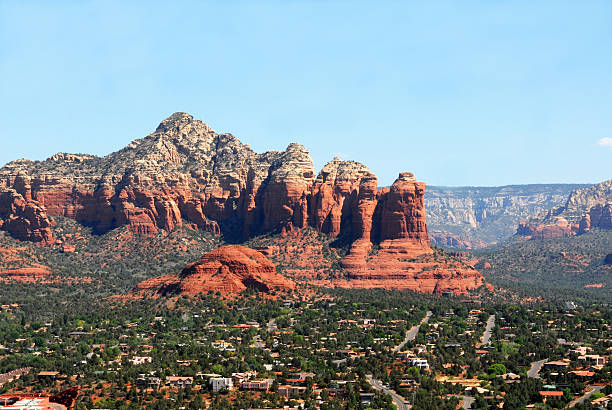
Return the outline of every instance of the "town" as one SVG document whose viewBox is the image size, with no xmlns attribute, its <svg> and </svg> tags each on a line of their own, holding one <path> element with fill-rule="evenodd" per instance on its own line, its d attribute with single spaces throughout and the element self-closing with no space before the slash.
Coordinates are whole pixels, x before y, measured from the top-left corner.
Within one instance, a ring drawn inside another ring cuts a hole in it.
<svg viewBox="0 0 612 410">
<path fill-rule="evenodd" d="M 174 305 L 150 301 L 109 302 L 86 314 L 64 313 L 48 321 L 29 320 L 15 303 L 4 307 L 0 322 L 0 409 L 22 408 L 24 400 L 47 400 L 63 392 L 78 389 L 70 406 L 76 408 L 279 408 L 335 409 L 340 408 L 473 408 L 605 408 L 612 397 L 612 367 L 608 361 L 612 348 L 611 310 L 607 307 L 499 304 L 483 307 L 476 301 L 380 290 L 318 290 L 305 295 L 288 295 L 283 299 L 261 299 L 257 293 L 229 300 L 211 295 L 177 299 Z"/>
</svg>

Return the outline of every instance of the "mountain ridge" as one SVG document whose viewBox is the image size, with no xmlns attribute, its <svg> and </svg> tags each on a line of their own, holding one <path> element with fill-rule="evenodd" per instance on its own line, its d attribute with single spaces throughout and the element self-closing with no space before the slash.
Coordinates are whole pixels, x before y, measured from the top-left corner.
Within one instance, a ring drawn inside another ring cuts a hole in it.
<svg viewBox="0 0 612 410">
<path fill-rule="evenodd" d="M 134 233 L 149 236 L 162 232 L 170 232 L 184 224 L 222 236 L 229 241 L 240 242 L 255 235 L 276 232 L 280 233 L 310 227 L 350 245 L 345 267 L 348 273 L 368 278 L 370 269 L 379 269 L 378 282 L 396 274 L 396 265 L 386 265 L 382 258 L 368 264 L 365 258 L 374 246 L 379 246 L 389 258 L 397 260 L 431 254 L 423 198 L 426 183 L 418 182 L 411 172 L 401 172 L 392 187 L 379 189 L 377 177 L 364 165 L 353 161 L 332 160 L 317 174 L 308 150 L 298 143 L 290 143 L 284 151 L 269 151 L 259 154 L 231 134 L 218 134 L 203 122 L 185 113 L 176 113 L 161 122 L 153 133 L 133 141 L 125 147 L 103 157 L 59 153 L 43 161 L 14 161 L 0 169 L 0 216 L 3 228 L 19 239 L 33 240 L 48 244 L 54 241 L 52 234 L 53 217 L 67 217 L 92 228 L 94 233 L 101 234 L 125 225 Z M 461 274 L 462 286 L 432 286 L 426 290 L 459 289 L 463 292 L 481 286 L 482 278 L 476 270 L 468 268 Z M 434 282 L 453 281 L 457 270 L 449 265 L 436 272 Z M 413 280 L 411 287 L 419 288 L 418 267 L 404 274 L 405 280 Z M 361 285 L 369 286 L 367 279 Z"/>
<path fill-rule="evenodd" d="M 516 228 L 520 221 L 549 208 L 564 203 L 573 189 L 590 186 L 586 184 L 530 184 L 526 185 L 508 185 L 496 187 L 478 187 L 474 186 L 456 187 L 429 186 L 425 196 L 431 240 L 439 245 L 464 248 L 479 248 L 497 244 L 509 238 L 516 233 Z"/>
</svg>

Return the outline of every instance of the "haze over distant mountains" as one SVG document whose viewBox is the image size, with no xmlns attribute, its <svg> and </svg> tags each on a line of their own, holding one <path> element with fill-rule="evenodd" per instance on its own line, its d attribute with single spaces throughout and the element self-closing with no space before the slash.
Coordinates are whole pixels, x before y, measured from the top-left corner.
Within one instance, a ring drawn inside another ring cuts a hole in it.
<svg viewBox="0 0 612 410">
<path fill-rule="evenodd" d="M 507 239 L 516 233 L 519 222 L 548 209 L 564 204 L 575 189 L 591 186 L 587 184 L 534 184 L 532 185 L 514 185 L 495 187 L 448 187 L 428 186 L 425 197 L 428 224 L 433 242 L 445 246 L 464 248 L 479 248 L 495 244 Z"/>
</svg>

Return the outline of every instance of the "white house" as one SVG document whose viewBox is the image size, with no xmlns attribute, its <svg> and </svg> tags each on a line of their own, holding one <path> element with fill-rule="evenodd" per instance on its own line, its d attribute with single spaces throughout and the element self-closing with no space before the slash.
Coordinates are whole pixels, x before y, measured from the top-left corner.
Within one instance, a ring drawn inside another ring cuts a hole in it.
<svg viewBox="0 0 612 410">
<path fill-rule="evenodd" d="M 223 390 L 229 390 L 233 387 L 233 383 L 232 378 L 224 378 L 220 377 L 218 378 L 212 378 L 210 379 L 210 383 L 212 387 L 213 392 L 217 392 Z"/>
</svg>

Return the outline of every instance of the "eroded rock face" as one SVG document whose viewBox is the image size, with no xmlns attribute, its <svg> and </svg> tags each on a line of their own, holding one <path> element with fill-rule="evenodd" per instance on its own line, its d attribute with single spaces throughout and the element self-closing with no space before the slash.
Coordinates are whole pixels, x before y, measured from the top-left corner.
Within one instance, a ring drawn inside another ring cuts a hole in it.
<svg viewBox="0 0 612 410">
<path fill-rule="evenodd" d="M 93 228 L 95 233 L 103 233 L 126 224 L 135 234 L 154 235 L 160 231 L 171 231 L 186 220 L 200 228 L 218 234 L 233 234 L 239 240 L 257 234 L 310 226 L 333 237 L 342 236 L 349 241 L 364 239 L 378 241 L 388 239 L 404 239 L 414 242 L 424 242 L 427 235 L 423 203 L 424 183 L 416 182 L 412 174 L 403 172 L 391 189 L 377 190 L 377 179 L 365 165 L 351 161 L 331 160 L 316 177 L 312 158 L 303 146 L 292 142 L 284 152 L 273 151 L 257 154 L 230 134 L 218 134 L 205 124 L 184 113 L 175 113 L 160 124 L 151 135 L 133 142 L 123 149 L 102 158 L 87 155 L 57 154 L 44 161 L 19 160 L 8 164 L 0 170 L 0 191 L 14 191 L 37 210 L 23 211 L 22 225 L 32 225 L 27 234 L 19 225 L 10 229 L 18 238 L 48 241 L 43 214 L 72 218 Z"/>
<path fill-rule="evenodd" d="M 426 216 L 424 204 L 425 183 L 417 181 L 412 173 L 405 172 L 399 174 L 399 176 L 390 188 L 388 192 L 384 192 L 379 198 L 379 240 L 404 240 L 412 243 L 416 246 L 425 249 L 429 249 L 429 239 L 425 216 Z"/>
<path fill-rule="evenodd" d="M 357 237 L 363 237 L 365 230 L 369 232 L 371 224 L 371 215 L 375 205 L 377 186 L 377 179 L 365 165 L 352 161 L 343 161 L 335 158 L 323 167 L 314 184 L 310 201 L 310 216 L 312 227 L 333 237 L 344 235 L 350 238 Z M 360 211 L 359 205 L 368 199 L 373 201 L 372 212 L 369 212 L 369 218 Z"/>
<path fill-rule="evenodd" d="M 44 161 L 21 160 L 12 162 L 0 169 L 0 192 L 19 195 L 21 203 L 30 204 L 17 211 L 4 212 L 4 228 L 20 239 L 37 240 L 46 243 L 51 241 L 48 215 L 72 218 L 100 233 L 125 225 L 138 234 L 151 235 L 172 230 L 186 221 L 199 228 L 237 240 L 243 240 L 260 233 L 288 232 L 309 226 L 334 238 L 339 238 L 353 245 L 343 264 L 350 275 L 358 276 L 360 272 L 379 265 L 381 278 L 395 270 L 383 258 L 412 258 L 431 253 L 423 200 L 425 185 L 408 172 L 402 173 L 391 187 L 378 189 L 376 176 L 363 164 L 335 159 L 326 165 L 317 176 L 309 152 L 302 146 L 292 142 L 285 151 L 269 151 L 259 155 L 230 134 L 217 134 L 204 123 L 184 113 L 175 113 L 160 124 L 154 132 L 144 138 L 136 140 L 121 150 L 101 158 L 87 155 L 57 154 Z M 374 243 L 379 250 L 377 259 L 366 261 Z M 238 282 L 226 286 L 232 289 L 240 289 Z M 417 283 L 421 279 L 412 277 L 404 279 Z"/>
<path fill-rule="evenodd" d="M 436 257 L 429 244 L 425 208 L 423 203 L 425 184 L 417 181 L 412 173 L 401 173 L 390 189 L 380 189 L 375 202 L 369 190 L 357 203 L 363 217 L 356 220 L 373 221 L 370 232 L 363 226 L 354 230 L 362 233 L 352 244 L 350 251 L 341 261 L 342 266 L 347 273 L 349 280 L 334 280 L 333 284 L 340 287 L 401 289 L 427 293 L 464 293 L 482 286 L 484 282 L 482 275 L 472 267 L 458 261 Z"/>
<path fill-rule="evenodd" d="M 612 230 L 612 179 L 593 186 L 572 191 L 565 205 L 552 208 L 551 209 L 520 223 L 517 230 L 518 235 L 539 239 L 552 238 L 582 234 L 594 228 Z"/>
<path fill-rule="evenodd" d="M 36 201 L 30 199 L 26 199 L 21 195 L 11 188 L 0 192 L 0 228 L 8 232 L 17 239 L 50 244 L 54 242 L 54 239 L 51 230 L 53 222 L 47 215 L 44 208 Z"/>
<path fill-rule="evenodd" d="M 547 224 L 525 221 L 519 223 L 519 227 L 517 231 L 518 235 L 527 236 L 536 239 L 548 239 L 565 237 L 570 236 L 576 233 L 578 227 L 577 224 L 571 224 L 564 218 L 557 218 L 554 220 Z"/>
<path fill-rule="evenodd" d="M 274 264 L 258 251 L 238 245 L 220 247 L 206 254 L 198 261 L 189 265 L 178 275 L 170 275 L 152 279 L 142 282 L 134 288 L 133 293 L 152 293 L 158 295 L 169 295 L 180 294 L 193 295 L 211 292 L 220 292 L 224 294 L 238 294 L 250 287 L 268 294 L 274 290 L 287 291 L 295 288 L 294 282 L 277 273 Z"/>
<path fill-rule="evenodd" d="M 442 258 L 430 250 L 415 256 L 414 248 L 405 248 L 405 243 L 394 240 L 388 240 L 380 243 L 380 248 L 366 251 L 367 248 L 358 242 L 353 247 L 350 254 L 345 257 L 342 262 L 343 267 L 349 274 L 347 280 L 337 280 L 333 282 L 335 286 L 350 288 L 379 288 L 409 290 L 424 293 L 433 293 L 440 294 L 446 292 L 462 294 L 481 287 L 484 283 L 484 278 L 478 271 L 471 266 L 451 258 Z"/>
</svg>

